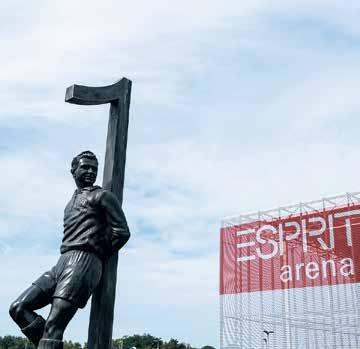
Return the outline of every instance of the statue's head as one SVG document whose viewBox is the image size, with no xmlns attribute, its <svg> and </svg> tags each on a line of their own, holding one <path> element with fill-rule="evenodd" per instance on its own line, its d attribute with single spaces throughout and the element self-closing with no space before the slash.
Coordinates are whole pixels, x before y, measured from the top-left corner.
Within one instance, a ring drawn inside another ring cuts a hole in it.
<svg viewBox="0 0 360 349">
<path fill-rule="evenodd" d="M 90 151 L 84 151 L 76 156 L 72 161 L 71 166 L 71 172 L 75 181 L 77 186 L 81 188 L 92 186 L 96 181 L 98 166 L 98 161 L 94 153 Z"/>
</svg>

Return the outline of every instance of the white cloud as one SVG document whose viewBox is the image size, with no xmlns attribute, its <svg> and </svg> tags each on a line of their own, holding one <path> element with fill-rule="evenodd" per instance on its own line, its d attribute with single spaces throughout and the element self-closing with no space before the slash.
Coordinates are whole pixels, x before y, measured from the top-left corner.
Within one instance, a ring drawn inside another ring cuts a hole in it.
<svg viewBox="0 0 360 349">
<path fill-rule="evenodd" d="M 1 278 L 8 286 L 1 289 L 0 327 L 17 334 L 15 327 L 9 327 L 6 307 L 12 296 L 56 261 L 57 252 L 46 253 L 36 245 L 52 232 L 61 236 L 62 211 L 73 190 L 73 182 L 67 170 L 73 153 L 90 147 L 100 154 L 104 150 L 107 107 L 82 107 L 62 103 L 66 87 L 74 82 L 92 85 L 108 84 L 123 74 L 134 80 L 133 88 L 126 179 L 125 207 L 133 237 L 120 259 L 117 321 L 114 336 L 148 331 L 157 336 L 168 337 L 173 336 L 199 346 L 217 343 L 218 320 L 217 271 L 218 230 L 222 216 L 280 205 L 358 189 L 358 137 L 342 137 L 341 132 L 351 133 L 359 107 L 357 95 L 359 66 L 357 47 L 331 47 L 324 53 L 311 38 L 311 31 L 302 38 L 295 35 L 302 30 L 301 21 L 314 20 L 314 26 L 324 24 L 340 35 L 355 39 L 360 33 L 357 2 L 320 1 L 185 1 L 170 5 L 166 1 L 124 3 L 109 1 L 99 3 L 65 1 L 46 2 L 3 1 L 0 5 L 0 14 L 4 29 L 0 33 L 2 43 L 0 101 L 1 107 L 0 122 L 16 129 L 31 124 L 43 138 L 22 149 L 15 147 L 19 140 L 10 139 L 0 156 L 3 170 L 0 186 L 1 193 L 0 250 Z M 66 335 L 70 338 L 85 340 L 88 311 L 77 316 Z M 283 29 L 281 18 L 296 18 L 299 27 Z M 24 233 L 33 242 L 22 254 L 19 240 Z"/>
<path fill-rule="evenodd" d="M 7 30 L 2 33 L 2 53 L 0 61 L 3 68 L 0 73 L 1 80 L 6 83 L 0 92 L 3 115 L 12 112 L 14 104 L 22 110 L 37 116 L 70 118 L 73 110 L 65 107 L 62 102 L 65 87 L 75 82 L 98 85 L 109 83 L 120 76 L 113 74 L 122 74 L 130 76 L 136 81 L 134 92 L 143 103 L 161 104 L 181 102 L 181 89 L 186 82 L 185 77 L 191 75 L 194 69 L 208 64 L 212 57 L 196 57 L 203 47 L 219 47 L 229 39 L 247 47 L 255 42 L 257 33 L 263 34 L 261 19 L 264 14 L 273 13 L 284 13 L 296 16 L 308 11 L 313 16 L 350 30 L 358 22 L 354 16 L 358 6 L 356 2 L 348 2 L 346 6 L 335 1 L 290 2 L 276 1 L 229 1 L 225 4 L 219 1 L 186 1 L 169 6 L 166 1 L 145 2 L 139 1 L 124 4 L 108 0 L 98 4 L 79 1 L 75 3 L 67 0 L 59 2 L 36 2 L 31 4 L 21 1 L 11 3 L 6 1 L 2 3 L 2 11 Z M 11 22 L 6 19 L 16 14 L 16 20 Z M 231 35 L 236 30 L 236 41 Z M 42 93 L 29 92 L 41 89 Z M 271 47 L 271 41 L 266 44 Z M 249 34 L 249 27 L 253 28 Z"/>
<path fill-rule="evenodd" d="M 343 120 L 350 116 L 357 114 L 360 110 L 360 103 L 357 97 L 356 91 L 359 87 L 359 82 L 356 78 L 359 72 L 360 67 L 354 60 L 356 56 L 351 59 L 347 57 L 343 58 L 338 58 L 329 62 L 324 62 L 317 72 L 312 72 L 310 76 L 305 77 L 279 96 L 267 110 L 268 117 L 275 118 L 279 118 L 301 131 L 311 123 L 312 127 L 322 127 L 327 124 Z"/>
<path fill-rule="evenodd" d="M 56 212 L 63 209 L 64 204 L 69 196 L 69 181 L 64 180 L 64 176 L 58 173 L 59 167 L 58 161 L 56 154 L 48 153 L 39 149 L 33 149 L 29 151 L 26 149 L 15 153 L 2 155 L 2 164 L 6 170 L 2 174 L 2 179 L 0 187 L 4 199 L 0 206 L 4 210 L 12 214 L 17 214 L 23 216 L 45 216 L 52 215 Z M 65 169 L 61 168 L 62 172 Z"/>
</svg>

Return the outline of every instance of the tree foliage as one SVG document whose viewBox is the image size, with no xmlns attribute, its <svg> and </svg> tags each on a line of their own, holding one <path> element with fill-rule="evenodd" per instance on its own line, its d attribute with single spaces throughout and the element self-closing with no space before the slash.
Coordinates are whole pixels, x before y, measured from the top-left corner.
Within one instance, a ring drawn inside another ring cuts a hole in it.
<svg viewBox="0 0 360 349">
<path fill-rule="evenodd" d="M 132 336 L 125 336 L 120 339 L 114 341 L 119 343 L 123 342 L 123 349 L 129 349 L 133 347 L 135 347 L 138 349 L 149 349 L 153 348 L 162 347 L 163 343 L 162 339 L 157 337 L 155 337 L 149 334 L 145 334 L 141 335 L 136 334 Z"/>
<path fill-rule="evenodd" d="M 30 343 L 26 338 L 20 337 L 11 336 L 7 335 L 9 336 L 0 337 L 0 349 L 36 349 L 34 345 Z"/>
<path fill-rule="evenodd" d="M 36 349 L 36 347 L 28 340 L 26 338 L 13 336 L 7 336 L 1 337 L 0 335 L 0 349 Z M 65 341 L 64 344 L 64 349 L 83 349 L 83 346 L 79 343 L 76 342 L 74 343 L 70 341 Z"/>
<path fill-rule="evenodd" d="M 113 349 L 130 349 L 134 347 L 137 349 L 197 349 L 185 343 L 180 342 L 176 339 L 172 338 L 168 341 L 164 341 L 159 337 L 155 337 L 149 334 L 144 334 L 142 335 L 136 334 L 131 336 L 126 336 L 113 340 Z M 26 338 L 13 336 L 7 336 L 1 337 L 0 335 L 0 349 L 36 349 L 34 345 L 27 340 Z M 65 341 L 64 344 L 64 349 L 87 349 L 86 342 L 83 346 L 79 342 Z M 215 349 L 213 346 L 205 346 L 200 349 Z"/>
</svg>

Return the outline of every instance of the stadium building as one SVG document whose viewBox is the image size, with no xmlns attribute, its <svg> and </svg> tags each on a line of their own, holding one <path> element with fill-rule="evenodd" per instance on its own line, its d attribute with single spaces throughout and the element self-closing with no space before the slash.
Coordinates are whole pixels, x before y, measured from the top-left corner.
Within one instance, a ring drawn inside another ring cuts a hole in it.
<svg viewBox="0 0 360 349">
<path fill-rule="evenodd" d="M 220 344 L 222 349 L 273 349 L 326 349 L 360 349 L 359 305 L 360 289 L 360 193 L 349 193 L 345 195 L 234 217 L 227 218 L 222 221 L 220 244 Z"/>
</svg>

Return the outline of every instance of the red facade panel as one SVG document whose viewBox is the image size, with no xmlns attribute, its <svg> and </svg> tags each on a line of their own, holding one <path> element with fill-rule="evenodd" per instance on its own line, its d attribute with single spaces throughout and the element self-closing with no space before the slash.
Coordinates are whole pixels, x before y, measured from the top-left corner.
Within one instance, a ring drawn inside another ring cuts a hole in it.
<svg viewBox="0 0 360 349">
<path fill-rule="evenodd" d="M 360 205 L 350 205 L 341 207 L 286 217 L 278 219 L 258 221 L 221 228 L 220 274 L 220 295 L 250 292 L 342 284 L 359 282 L 360 253 L 356 253 L 360 248 Z"/>
</svg>

